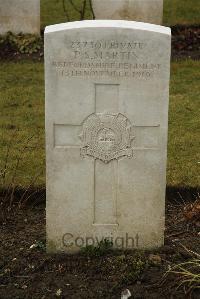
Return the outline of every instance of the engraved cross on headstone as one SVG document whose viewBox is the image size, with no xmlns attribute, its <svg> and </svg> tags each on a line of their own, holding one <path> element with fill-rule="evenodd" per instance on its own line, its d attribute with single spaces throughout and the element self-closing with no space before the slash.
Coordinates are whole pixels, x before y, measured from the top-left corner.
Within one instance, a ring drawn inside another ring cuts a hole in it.
<svg viewBox="0 0 200 299">
<path fill-rule="evenodd" d="M 94 162 L 94 225 L 118 225 L 117 217 L 118 213 L 117 203 L 118 191 L 118 164 L 121 157 L 106 162 L 105 164 L 102 160 L 95 157 Z M 120 113 L 119 108 L 119 92 L 120 84 L 95 84 L 95 109 L 94 114 L 110 114 L 116 115 Z M 139 125 L 132 124 L 134 136 L 134 142 L 130 145 L 133 149 L 133 160 L 134 158 L 134 151 L 139 150 L 157 149 L 159 145 L 159 130 L 160 126 L 159 124 Z M 54 133 L 55 147 L 62 148 L 80 148 L 80 153 L 83 145 L 80 136 L 83 129 L 83 124 L 71 125 L 73 124 L 54 124 Z M 114 139 L 111 129 L 102 129 L 98 137 L 101 145 L 108 148 L 112 147 Z"/>
</svg>

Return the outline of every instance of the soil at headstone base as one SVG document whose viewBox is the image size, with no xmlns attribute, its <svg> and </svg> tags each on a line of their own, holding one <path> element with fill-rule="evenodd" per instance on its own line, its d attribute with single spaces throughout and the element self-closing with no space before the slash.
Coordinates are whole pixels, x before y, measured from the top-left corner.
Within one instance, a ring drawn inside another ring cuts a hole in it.
<svg viewBox="0 0 200 299">
<path fill-rule="evenodd" d="M 183 285 L 177 288 L 181 281 L 179 275 L 172 274 L 164 275 L 173 265 L 188 261 L 196 255 L 191 252 L 200 254 L 200 220 L 199 213 L 200 203 L 196 205 L 196 211 L 193 203 L 167 202 L 166 210 L 166 221 L 165 246 L 157 250 L 146 251 L 130 250 L 107 251 L 97 256 L 85 251 L 78 255 L 54 254 L 47 254 L 45 250 L 45 208 L 42 204 L 35 206 L 29 206 L 21 210 L 16 207 L 6 214 L 2 213 L 2 224 L 0 230 L 1 243 L 0 248 L 0 298 L 12 299 L 35 298 L 67 298 L 71 299 L 92 298 L 121 298 L 121 292 L 127 288 L 132 294 L 131 298 L 200 298 L 200 292 L 188 288 Z M 198 212 L 195 217 L 194 211 Z"/>
<path fill-rule="evenodd" d="M 200 59 L 200 25 L 193 25 L 189 26 L 183 25 L 176 25 L 171 28 L 172 30 L 172 60 L 187 59 L 189 58 L 197 60 Z M 37 61 L 42 61 L 43 59 L 44 50 L 42 46 L 40 48 L 35 54 L 33 50 L 33 54 L 27 53 L 21 53 L 17 51 L 15 47 L 13 47 L 12 43 L 5 43 L 3 44 L 0 43 L 0 60 L 11 60 L 18 61 L 22 59 L 27 59 Z M 41 36 L 43 40 L 43 33 L 42 31 Z"/>
<path fill-rule="evenodd" d="M 191 58 L 194 59 L 200 59 L 200 25 L 192 26 L 191 26 L 178 25 L 171 28 L 172 30 L 172 59 L 175 60 Z"/>
</svg>

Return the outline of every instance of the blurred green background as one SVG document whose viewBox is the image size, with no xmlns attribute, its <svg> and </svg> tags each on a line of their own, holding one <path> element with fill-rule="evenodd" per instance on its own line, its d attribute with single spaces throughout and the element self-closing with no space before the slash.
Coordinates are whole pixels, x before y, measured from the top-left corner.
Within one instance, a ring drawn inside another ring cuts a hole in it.
<svg viewBox="0 0 200 299">
<path fill-rule="evenodd" d="M 196 24 L 200 23 L 200 0 L 164 0 L 164 8 L 163 25 L 172 26 L 178 24 Z M 66 22 L 66 17 L 63 8 L 63 0 L 41 0 L 41 27 L 43 28 L 48 25 Z M 78 16 L 77 12 L 71 9 L 70 5 L 67 5 L 68 1 L 65 0 L 66 6 L 70 11 L 70 20 L 77 20 Z M 86 18 L 92 18 L 89 10 L 89 4 L 87 7 L 87 13 Z M 78 7 L 82 2 L 82 0 L 73 0 Z"/>
</svg>

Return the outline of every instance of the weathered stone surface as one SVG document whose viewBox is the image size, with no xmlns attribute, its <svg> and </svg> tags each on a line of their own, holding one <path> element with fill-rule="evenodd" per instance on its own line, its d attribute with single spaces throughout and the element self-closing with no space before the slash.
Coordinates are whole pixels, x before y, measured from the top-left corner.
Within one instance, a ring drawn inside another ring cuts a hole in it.
<svg viewBox="0 0 200 299">
<path fill-rule="evenodd" d="M 80 245 L 95 244 L 103 238 L 111 238 L 115 247 L 138 248 L 150 248 L 162 245 L 164 236 L 164 221 L 167 147 L 168 103 L 170 63 L 170 29 L 155 25 L 126 21 L 83 21 L 50 26 L 45 29 L 46 116 L 46 149 L 47 171 L 47 238 L 49 251 L 77 251 Z"/>
<path fill-rule="evenodd" d="M 10 31 L 14 33 L 21 33 L 40 34 L 40 0 L 0 0 L 0 34 L 4 34 Z"/>
<path fill-rule="evenodd" d="M 163 0 L 92 0 L 93 8 L 96 19 L 102 19 L 125 20 L 130 20 L 134 21 L 145 22 L 155 24 L 162 24 L 163 10 Z"/>
</svg>

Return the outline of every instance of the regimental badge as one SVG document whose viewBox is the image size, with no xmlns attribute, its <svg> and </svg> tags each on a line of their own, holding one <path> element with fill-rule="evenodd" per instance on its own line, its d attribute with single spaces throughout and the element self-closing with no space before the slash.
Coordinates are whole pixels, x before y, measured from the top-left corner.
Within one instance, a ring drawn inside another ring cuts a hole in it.
<svg viewBox="0 0 200 299">
<path fill-rule="evenodd" d="M 121 113 L 117 114 L 94 113 L 89 115 L 83 123 L 83 130 L 81 136 L 82 141 L 83 145 L 81 149 L 81 157 L 89 156 L 107 163 L 112 160 L 117 159 L 121 157 L 133 157 L 133 150 L 131 147 L 131 142 L 134 137 L 132 133 L 132 127 L 130 121 L 123 115 Z"/>
</svg>

